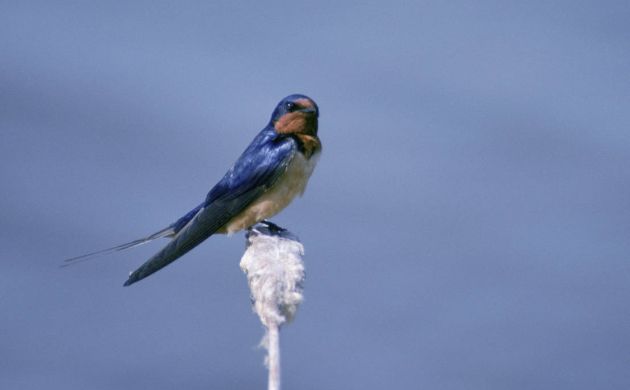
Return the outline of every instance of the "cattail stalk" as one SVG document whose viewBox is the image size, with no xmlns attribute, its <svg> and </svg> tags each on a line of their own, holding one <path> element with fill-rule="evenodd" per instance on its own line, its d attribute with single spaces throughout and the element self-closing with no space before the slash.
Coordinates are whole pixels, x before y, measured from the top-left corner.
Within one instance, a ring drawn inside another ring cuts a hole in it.
<svg viewBox="0 0 630 390">
<path fill-rule="evenodd" d="M 279 339 L 279 331 L 281 326 L 293 319 L 299 305 L 303 299 L 304 264 L 302 259 L 304 254 L 304 248 L 297 238 L 292 233 L 269 222 L 263 222 L 250 228 L 246 235 L 246 250 L 241 260 L 240 265 L 247 277 L 254 309 L 265 328 L 265 336 L 260 344 L 267 349 L 266 363 L 269 373 L 268 390 L 279 390 L 281 374 Z"/>
<path fill-rule="evenodd" d="M 268 355 L 267 359 L 268 373 L 268 390 L 280 390 L 281 373 L 280 360 L 279 333 L 279 326 L 272 324 L 267 329 L 267 343 Z"/>
</svg>

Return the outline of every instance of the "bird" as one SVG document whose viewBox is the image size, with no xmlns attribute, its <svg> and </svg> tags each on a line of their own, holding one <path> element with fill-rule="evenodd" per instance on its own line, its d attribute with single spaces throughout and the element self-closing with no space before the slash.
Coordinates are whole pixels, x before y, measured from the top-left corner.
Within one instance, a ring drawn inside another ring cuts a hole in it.
<svg viewBox="0 0 630 390">
<path fill-rule="evenodd" d="M 285 208 L 294 198 L 303 194 L 321 153 L 322 144 L 318 136 L 319 108 L 313 99 L 303 94 L 292 94 L 282 99 L 276 106 L 267 125 L 257 134 L 249 145 L 223 177 L 214 185 L 200 204 L 165 228 L 143 238 L 102 250 L 67 259 L 65 265 L 86 260 L 97 255 L 129 249 L 162 238 L 171 238 L 167 244 L 128 276 L 123 286 L 129 286 L 151 275 L 180 258 L 212 235 L 219 234 L 231 234 L 246 229 L 275 215 Z"/>
</svg>

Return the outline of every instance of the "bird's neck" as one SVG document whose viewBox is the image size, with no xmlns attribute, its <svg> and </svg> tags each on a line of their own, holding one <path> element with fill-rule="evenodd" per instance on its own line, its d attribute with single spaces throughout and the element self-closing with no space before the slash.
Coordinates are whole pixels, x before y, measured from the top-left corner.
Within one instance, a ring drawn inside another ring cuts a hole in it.
<svg viewBox="0 0 630 390">
<path fill-rule="evenodd" d="M 321 142 L 317 136 L 308 134 L 298 133 L 300 134 L 292 134 L 293 138 L 297 141 L 298 145 L 299 151 L 303 153 L 306 158 L 309 159 L 314 155 L 320 152 L 322 148 Z"/>
</svg>

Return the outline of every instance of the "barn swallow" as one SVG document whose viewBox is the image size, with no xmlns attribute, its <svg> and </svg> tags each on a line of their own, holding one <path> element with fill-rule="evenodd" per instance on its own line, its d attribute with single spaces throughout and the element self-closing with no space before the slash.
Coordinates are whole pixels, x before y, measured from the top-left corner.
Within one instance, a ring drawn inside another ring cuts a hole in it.
<svg viewBox="0 0 630 390">
<path fill-rule="evenodd" d="M 232 234 L 273 216 L 282 210 L 297 196 L 302 195 L 319 157 L 322 147 L 317 134 L 319 111 L 317 104 L 309 97 L 298 93 L 282 99 L 275 108 L 268 123 L 260 132 L 224 176 L 210 191 L 203 202 L 169 226 L 149 236 L 107 249 L 68 259 L 65 262 L 73 262 L 101 254 L 128 249 L 161 238 L 171 238 L 170 242 L 138 268 L 130 274 L 123 286 L 128 286 L 156 272 L 179 258 L 214 234 Z"/>
</svg>

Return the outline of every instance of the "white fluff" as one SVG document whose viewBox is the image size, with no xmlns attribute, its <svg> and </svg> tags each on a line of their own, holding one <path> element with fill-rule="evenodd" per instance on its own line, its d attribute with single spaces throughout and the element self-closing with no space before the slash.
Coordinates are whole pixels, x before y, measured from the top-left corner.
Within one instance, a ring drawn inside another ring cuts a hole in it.
<svg viewBox="0 0 630 390">
<path fill-rule="evenodd" d="M 304 264 L 302 258 L 304 254 L 304 248 L 294 235 L 287 231 L 277 231 L 259 223 L 247 232 L 247 247 L 239 265 L 247 277 L 255 310 L 263 324 L 268 327 L 272 324 L 280 325 L 293 319 L 299 304 L 303 301 Z"/>
</svg>

